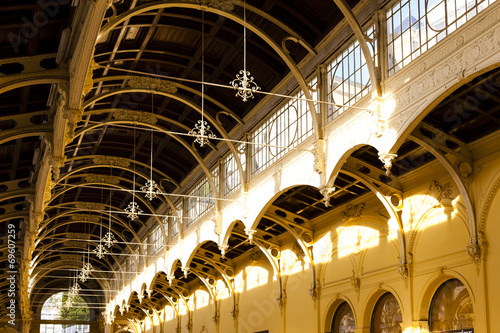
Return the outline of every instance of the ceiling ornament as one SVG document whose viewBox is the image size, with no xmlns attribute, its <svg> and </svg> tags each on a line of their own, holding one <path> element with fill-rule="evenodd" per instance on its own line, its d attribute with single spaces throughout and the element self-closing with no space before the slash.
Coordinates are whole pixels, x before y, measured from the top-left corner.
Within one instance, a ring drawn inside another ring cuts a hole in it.
<svg viewBox="0 0 500 333">
<path fill-rule="evenodd" d="M 94 164 L 111 166 L 124 167 L 126 168 L 130 166 L 130 162 L 125 158 L 113 156 L 109 156 L 99 155 L 93 158 L 93 162 Z"/>
<path fill-rule="evenodd" d="M 67 233 L 65 234 L 67 239 L 75 239 L 90 240 L 90 236 L 89 234 L 77 233 Z"/>
<path fill-rule="evenodd" d="M 97 174 L 90 174 L 85 177 L 86 182 L 90 183 L 109 184 L 117 185 L 120 183 L 120 179 L 116 176 L 105 175 Z M 104 205 L 102 205 L 102 208 L 104 208 Z"/>
<path fill-rule="evenodd" d="M 233 10 L 234 6 L 230 1 L 226 0 L 182 0 L 182 2 L 190 3 L 194 3 L 198 4 L 203 7 L 210 7 L 228 12 Z"/>
<path fill-rule="evenodd" d="M 95 215 L 85 214 L 74 214 L 70 217 L 72 221 L 85 222 L 99 222 L 99 216 Z"/>
<path fill-rule="evenodd" d="M 128 85 L 133 88 L 139 88 L 165 92 L 168 93 L 173 94 L 177 92 L 177 88 L 173 82 L 151 77 L 136 76 L 132 78 L 128 81 Z"/>
<path fill-rule="evenodd" d="M 76 204 L 75 202 L 75 207 L 79 209 L 88 210 L 98 210 L 100 211 L 105 209 L 105 207 L 103 204 L 94 202 L 77 202 Z"/>
<path fill-rule="evenodd" d="M 201 120 L 198 120 L 194 128 L 190 130 L 188 134 L 196 138 L 195 139 L 194 142 L 199 144 L 202 147 L 209 143 L 209 139 L 215 139 L 216 137 L 214 133 L 210 130 L 210 126 L 208 124 L 204 119 L 204 65 L 204 59 L 205 57 L 204 52 L 205 48 L 204 43 L 204 25 L 205 27 L 204 18 L 204 11 L 202 11 L 202 34 L 201 38 L 202 42 L 202 46 L 201 55 L 202 61 L 201 68 L 202 66 L 201 89 Z"/>
<path fill-rule="evenodd" d="M 239 74 L 236 74 L 236 79 L 230 82 L 230 85 L 237 91 L 236 96 L 241 97 L 244 103 L 250 98 L 254 99 L 254 94 L 261 89 L 254 81 L 254 78 L 247 69 L 247 62 L 246 53 L 247 55 L 246 46 L 247 42 L 246 25 L 246 4 L 244 0 L 243 5 L 243 16 L 244 20 L 243 29 L 243 53 L 244 57 L 243 66 L 243 70 L 239 70 Z"/>
<path fill-rule="evenodd" d="M 139 122 L 143 123 L 152 124 L 150 125 L 156 124 L 157 120 L 152 114 L 144 112 L 139 111 L 127 110 L 119 110 L 114 112 L 113 113 L 113 117 L 118 120 L 127 121 L 129 121 L 135 123 Z"/>
<path fill-rule="evenodd" d="M 82 242 L 76 241 L 66 241 L 63 243 L 63 247 L 72 248 L 81 248 L 86 249 L 86 245 L 81 243 Z"/>
<path fill-rule="evenodd" d="M 80 256 L 75 254 L 60 254 L 61 261 L 62 260 L 74 260 L 72 261 L 76 260 L 78 261 L 80 260 Z"/>
</svg>

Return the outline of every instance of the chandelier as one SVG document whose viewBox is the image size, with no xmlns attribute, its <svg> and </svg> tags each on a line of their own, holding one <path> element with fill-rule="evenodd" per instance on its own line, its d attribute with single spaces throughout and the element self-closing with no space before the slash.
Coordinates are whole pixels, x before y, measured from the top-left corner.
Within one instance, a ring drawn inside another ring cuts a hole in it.
<svg viewBox="0 0 500 333">
<path fill-rule="evenodd" d="M 202 45 L 201 56 L 202 60 L 201 95 L 201 120 L 198 120 L 194 128 L 187 133 L 195 138 L 195 142 L 199 144 L 202 147 L 209 143 L 209 139 L 215 139 L 216 137 L 214 133 L 210 130 L 210 126 L 208 124 L 204 119 L 204 56 L 205 58 L 204 51 L 205 48 L 204 43 L 204 10 L 202 10 Z"/>
<path fill-rule="evenodd" d="M 102 259 L 108 252 L 105 247 L 101 244 L 100 244 L 92 251 L 96 254 L 97 258 Z"/>
<path fill-rule="evenodd" d="M 246 48 L 247 41 L 246 26 L 246 3 L 244 0 L 243 5 L 243 14 L 244 20 L 243 29 L 244 27 L 243 36 L 243 54 L 244 58 L 243 65 L 243 70 L 239 70 L 239 74 L 236 74 L 236 79 L 230 82 L 230 84 L 237 92 L 235 96 L 238 96 L 242 98 L 243 102 L 245 102 L 250 98 L 254 98 L 254 94 L 261 89 L 254 81 L 254 78 L 247 69 Z"/>
</svg>

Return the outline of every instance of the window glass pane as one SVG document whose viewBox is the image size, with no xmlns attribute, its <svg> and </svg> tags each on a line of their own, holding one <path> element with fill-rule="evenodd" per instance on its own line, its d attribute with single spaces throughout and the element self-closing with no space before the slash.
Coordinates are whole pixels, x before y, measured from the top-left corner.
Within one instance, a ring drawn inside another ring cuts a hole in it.
<svg viewBox="0 0 500 333">
<path fill-rule="evenodd" d="M 485 0 L 479 4 L 472 0 L 404 0 L 399 2 L 387 10 L 386 15 L 387 19 L 388 65 L 388 74 L 391 75 L 408 64 L 417 57 L 472 18 L 478 12 L 482 10 L 496 0 Z"/>
<path fill-rule="evenodd" d="M 394 296 L 390 293 L 386 293 L 379 299 L 375 307 L 372 318 L 372 322 L 371 333 L 401 333 L 402 331 L 401 325 L 402 320 L 402 316 L 401 311 L 399 304 Z"/>
<path fill-rule="evenodd" d="M 332 333 L 353 333 L 355 329 L 355 325 L 353 312 L 348 303 L 344 302 L 337 309 L 334 316 L 332 324 Z"/>
<path fill-rule="evenodd" d="M 327 65 L 327 82 L 328 102 L 338 105 L 344 105 L 345 107 L 332 105 L 328 105 L 327 120 L 331 121 L 344 111 L 345 108 L 352 105 L 371 90 L 371 84 L 367 65 L 362 51 L 358 42 L 354 41 L 346 47 L 346 49 Z M 368 43 L 371 54 L 376 63 L 377 52 L 375 28 L 373 25 L 365 31 L 367 35 L 372 41 Z"/>
<path fill-rule="evenodd" d="M 473 322 L 474 314 L 470 296 L 465 286 L 457 279 L 451 279 L 441 285 L 434 297 L 431 305 L 430 314 L 430 324 L 431 332 L 436 332 L 456 330 L 465 330 L 473 328 Z"/>
<path fill-rule="evenodd" d="M 266 121 L 252 133 L 250 141 L 253 143 L 251 149 L 251 176 L 254 177 L 264 170 L 273 163 L 290 151 L 288 148 L 295 147 L 307 138 L 313 133 L 313 129 L 312 120 L 307 101 L 296 99 L 286 99 L 285 103 Z M 313 100 L 317 100 L 317 79 L 315 78 L 308 83 L 311 88 L 311 96 Z M 306 95 L 301 91 L 293 97 L 304 99 Z"/>
</svg>

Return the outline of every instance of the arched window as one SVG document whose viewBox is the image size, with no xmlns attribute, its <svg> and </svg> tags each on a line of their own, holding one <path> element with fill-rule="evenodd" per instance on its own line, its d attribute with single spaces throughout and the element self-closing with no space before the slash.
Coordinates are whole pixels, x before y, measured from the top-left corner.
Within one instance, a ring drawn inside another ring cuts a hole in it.
<svg viewBox="0 0 500 333">
<path fill-rule="evenodd" d="M 88 333 L 90 329 L 90 325 L 80 324 L 81 323 L 75 324 L 74 321 L 90 321 L 89 309 L 85 301 L 78 295 L 71 297 L 71 306 L 67 306 L 67 302 L 69 295 L 65 292 L 61 292 L 53 295 L 45 301 L 41 311 L 41 319 L 47 321 L 52 320 L 56 320 L 58 324 L 40 324 L 40 333 L 51 333 L 55 332 L 74 333 Z M 61 323 L 62 320 L 66 320 L 68 323 Z"/>
<path fill-rule="evenodd" d="M 347 302 L 343 302 L 337 309 L 334 316 L 332 323 L 332 327 L 331 332 L 334 333 L 353 333 L 355 328 L 355 324 L 354 317 L 352 310 Z"/>
<path fill-rule="evenodd" d="M 402 321 L 401 309 L 395 297 L 390 293 L 386 293 L 377 301 L 372 317 L 371 333 L 401 333 L 402 329 L 400 325 Z"/>
<path fill-rule="evenodd" d="M 470 296 L 465 286 L 457 279 L 451 279 L 441 285 L 434 296 L 431 305 L 429 317 L 429 325 L 432 332 L 446 332 L 456 330 L 468 330 L 473 329 L 473 309 Z"/>
</svg>

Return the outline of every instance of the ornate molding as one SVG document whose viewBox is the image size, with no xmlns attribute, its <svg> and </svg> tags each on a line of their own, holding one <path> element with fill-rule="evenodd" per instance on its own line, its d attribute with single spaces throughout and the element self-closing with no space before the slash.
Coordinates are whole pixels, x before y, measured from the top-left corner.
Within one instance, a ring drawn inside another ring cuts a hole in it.
<svg viewBox="0 0 500 333">
<path fill-rule="evenodd" d="M 395 95 L 396 108 L 401 109 L 419 100 L 424 96 L 434 91 L 441 86 L 447 81 L 454 78 L 461 79 L 468 76 L 467 69 L 474 66 L 480 61 L 492 55 L 500 45 L 499 29 L 495 29 L 483 36 L 473 41 L 461 51 L 453 55 L 430 70 L 426 74 L 415 80 Z M 489 15 L 477 24 L 470 27 L 471 29 L 441 45 L 438 49 L 430 51 L 432 55 L 425 58 L 418 68 L 418 72 L 406 77 L 416 77 L 439 60 L 444 58 L 458 46 L 459 47 L 467 40 L 474 38 L 474 36 L 484 31 L 492 25 L 497 23 L 500 19 L 498 10 Z M 456 44 L 455 48 L 449 47 L 454 43 Z M 398 87 L 398 83 L 393 82 L 394 86 Z"/>
<path fill-rule="evenodd" d="M 353 287 L 356 293 L 358 302 L 359 302 L 360 296 L 360 281 L 359 277 L 357 277 L 355 272 L 353 269 L 352 273 L 353 273 L 351 280 L 351 284 Z"/>
<path fill-rule="evenodd" d="M 79 263 L 82 259 L 82 257 L 81 255 L 73 254 L 60 254 L 60 258 L 63 260 L 77 260 Z"/>
<path fill-rule="evenodd" d="M 331 188 L 325 187 L 319 190 L 320 194 L 323 195 L 323 202 L 326 208 L 327 207 L 331 207 L 330 200 L 333 195 L 335 192 L 336 188 L 335 187 Z"/>
<path fill-rule="evenodd" d="M 393 173 L 391 172 L 392 166 L 392 162 L 397 158 L 397 154 L 379 152 L 378 155 L 380 160 L 384 163 L 384 167 L 386 170 L 386 175 L 389 176 Z"/>
<path fill-rule="evenodd" d="M 112 166 L 126 167 L 125 168 L 130 166 L 130 162 L 125 158 L 114 156 L 108 156 L 100 155 L 93 158 L 93 163 L 96 164 Z"/>
<path fill-rule="evenodd" d="M 87 214 L 74 214 L 72 215 L 71 216 L 71 220 L 76 221 L 97 222 L 99 222 L 100 219 L 99 216 L 95 215 Z"/>
<path fill-rule="evenodd" d="M 160 79 L 156 78 L 148 77 L 137 76 L 132 78 L 128 81 L 128 85 L 133 88 L 139 88 L 165 92 L 168 93 L 173 94 L 177 92 L 177 88 L 173 82 Z"/>
<path fill-rule="evenodd" d="M 151 125 L 156 124 L 157 120 L 157 119 L 154 114 L 150 113 L 143 112 L 130 110 L 120 110 L 113 112 L 113 117 L 118 120 L 134 122 L 134 123 L 139 122 L 151 124 Z"/>
<path fill-rule="evenodd" d="M 67 239 L 75 239 L 90 240 L 90 234 L 76 233 L 67 233 L 66 236 Z"/>
<path fill-rule="evenodd" d="M 76 204 L 75 202 L 75 207 L 79 209 L 90 210 L 103 210 L 105 209 L 105 205 L 100 203 L 92 202 L 77 202 Z"/>
<path fill-rule="evenodd" d="M 486 218 L 487 216 L 493 200 L 500 187 L 500 177 L 495 183 L 489 192 L 487 197 L 485 201 L 484 200 L 483 208 L 481 212 L 479 230 L 479 232 L 485 233 L 485 228 Z"/>
<path fill-rule="evenodd" d="M 432 181 L 429 187 L 429 190 L 434 197 L 440 202 L 444 198 L 442 197 L 446 198 L 451 197 L 453 191 L 452 187 L 451 182 L 448 182 L 443 185 L 442 185 L 437 181 Z"/>
<path fill-rule="evenodd" d="M 87 244 L 77 241 L 66 241 L 63 243 L 63 247 L 78 248 L 80 248 L 87 249 Z"/>
<path fill-rule="evenodd" d="M 344 221 L 355 221 L 360 219 L 365 206 L 365 203 L 359 203 L 361 204 L 355 205 L 351 204 L 347 205 L 345 210 L 342 212 L 340 214 Z"/>
<path fill-rule="evenodd" d="M 87 175 L 85 178 L 86 182 L 92 183 L 109 184 L 117 185 L 121 182 L 120 181 L 119 177 L 115 176 L 96 174 L 90 174 L 92 175 Z"/>
<path fill-rule="evenodd" d="M 218 9 L 225 11 L 232 11 L 234 8 L 234 6 L 230 1 L 226 0 L 181 0 L 182 2 L 199 4 L 202 7 L 210 7 Z"/>
<path fill-rule="evenodd" d="M 93 71 L 99 68 L 101 66 L 100 65 L 96 63 L 92 58 L 87 71 L 87 75 L 85 80 L 84 87 L 82 93 L 83 96 L 86 96 L 92 89 L 94 83 L 93 78 Z"/>
</svg>

